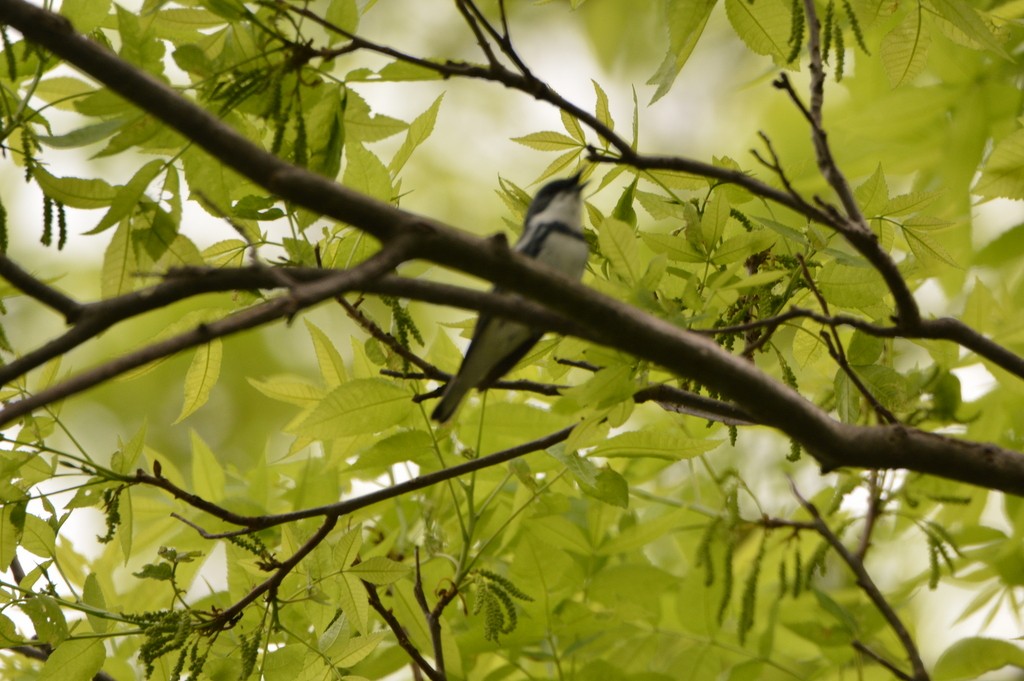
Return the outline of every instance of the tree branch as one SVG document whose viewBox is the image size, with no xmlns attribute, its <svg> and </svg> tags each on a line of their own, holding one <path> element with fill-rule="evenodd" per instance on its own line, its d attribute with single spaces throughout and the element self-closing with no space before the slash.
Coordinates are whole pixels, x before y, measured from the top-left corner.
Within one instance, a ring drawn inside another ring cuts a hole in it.
<svg viewBox="0 0 1024 681">
<path fill-rule="evenodd" d="M 340 517 L 377 503 L 402 496 L 472 472 L 492 467 L 534 452 L 546 449 L 567 439 L 574 427 L 567 427 L 540 438 L 498 452 L 413 478 L 409 480 L 354 498 L 330 504 L 273 515 L 247 516 L 232 513 L 220 507 L 200 499 L 181 489 L 165 478 L 152 475 L 139 471 L 130 481 L 151 485 L 166 490 L 179 499 L 226 522 L 247 528 L 245 531 L 260 530 L 291 522 L 322 516 Z M 239 535 L 239 531 L 219 534 L 208 533 L 207 538 L 217 538 Z"/>
<path fill-rule="evenodd" d="M 274 320 L 294 315 L 297 311 L 311 306 L 389 271 L 405 258 L 408 249 L 404 238 L 397 239 L 376 255 L 350 270 L 335 271 L 318 281 L 294 285 L 287 294 L 159 342 L 144 347 L 76 375 L 39 392 L 8 404 L 0 412 L 0 424 L 8 424 L 40 407 L 79 393 L 126 372 L 185 349 L 207 343 L 214 339 L 256 327 Z"/>
<path fill-rule="evenodd" d="M 399 645 L 410 657 L 416 666 L 426 674 L 433 681 L 445 681 L 447 676 L 432 667 L 409 638 L 404 628 L 390 609 L 383 605 L 375 586 L 369 582 L 363 581 L 364 586 L 368 594 L 369 604 L 381 617 L 394 634 Z"/>
<path fill-rule="evenodd" d="M 78 302 L 33 276 L 24 270 L 4 254 L 0 252 L 0 275 L 24 294 L 63 314 L 68 323 L 74 323 L 84 307 Z"/>
<path fill-rule="evenodd" d="M 828 543 L 853 573 L 861 590 L 865 593 L 882 615 L 903 646 L 913 669 L 913 674 L 910 678 L 914 681 L 928 681 L 929 678 L 914 641 L 899 617 L 878 588 L 865 568 L 863 562 L 849 551 L 842 542 L 823 520 L 816 507 L 801 495 L 792 481 L 790 481 L 791 490 L 801 505 L 811 516 L 817 531 Z"/>
<path fill-rule="evenodd" d="M 245 608 L 263 594 L 276 589 L 289 573 L 328 536 L 335 526 L 338 520 L 337 516 L 325 516 L 321 525 L 313 535 L 286 561 L 276 567 L 272 576 L 249 591 L 245 596 L 211 620 L 202 624 L 203 629 L 214 631 L 230 625 L 240 616 Z"/>
</svg>

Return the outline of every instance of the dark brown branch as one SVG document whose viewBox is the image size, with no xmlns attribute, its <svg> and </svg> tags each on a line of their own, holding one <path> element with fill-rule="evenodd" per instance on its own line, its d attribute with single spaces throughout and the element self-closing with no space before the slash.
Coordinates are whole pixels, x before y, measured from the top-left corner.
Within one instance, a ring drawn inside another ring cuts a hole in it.
<svg viewBox="0 0 1024 681">
<path fill-rule="evenodd" d="M 309 307 L 352 288 L 362 282 L 383 275 L 403 260 L 408 250 L 402 241 L 397 241 L 370 259 L 349 270 L 335 271 L 321 280 L 295 286 L 285 295 L 159 342 L 154 343 L 83 372 L 32 395 L 6 405 L 0 412 L 0 424 L 10 423 L 40 407 L 79 393 L 126 372 L 185 349 L 205 344 L 212 340 L 294 315 L 296 311 Z"/>
<path fill-rule="evenodd" d="M 82 309 L 82 305 L 24 270 L 4 254 L 0 253 L 0 277 L 2 277 L 26 295 L 61 313 L 69 323 L 74 323 Z"/>
<path fill-rule="evenodd" d="M 268 579 L 254 587 L 243 597 L 228 608 L 221 612 L 213 619 L 203 624 L 203 628 L 214 631 L 230 625 L 239 617 L 247 606 L 262 595 L 275 590 L 290 572 L 328 536 L 335 526 L 338 520 L 337 516 L 326 516 L 318 529 L 289 559 L 281 563 L 274 569 L 274 573 Z"/>
<path fill-rule="evenodd" d="M 665 384 L 647 386 L 635 393 L 633 398 L 636 403 L 651 401 L 655 402 L 664 409 L 723 423 L 731 426 L 754 425 L 758 422 L 755 417 L 741 407 Z"/>
<path fill-rule="evenodd" d="M 826 345 L 830 356 L 871 406 L 880 421 L 886 423 L 897 423 L 898 419 L 877 399 L 848 362 L 844 348 L 835 325 L 828 324 L 828 331 L 823 330 L 819 333 Z M 828 303 L 817 287 L 802 255 L 797 256 L 805 282 L 820 306 L 826 318 L 832 318 Z"/>
<path fill-rule="evenodd" d="M 433 681 L 445 681 L 447 676 L 437 670 L 427 661 L 409 638 L 404 628 L 390 609 L 384 606 L 374 585 L 363 580 L 363 584 L 366 589 L 370 606 L 378 613 L 393 633 L 399 646 L 410 656 L 417 668 L 421 670 Z"/>
<path fill-rule="evenodd" d="M 858 640 L 854 640 L 851 645 L 854 649 L 873 660 L 885 668 L 897 678 L 903 681 L 914 681 L 914 678 L 894 665 L 894 664 L 869 648 L 865 644 Z"/>
<path fill-rule="evenodd" d="M 246 516 L 236 514 L 189 493 L 165 478 L 138 471 L 129 481 L 159 487 L 192 506 L 226 522 L 245 528 L 243 532 L 205 533 L 204 538 L 220 538 L 242 534 L 300 520 L 323 516 L 341 517 L 366 507 L 441 483 L 445 481 L 507 462 L 533 452 L 545 449 L 566 440 L 574 427 L 570 426 L 535 440 L 504 450 L 430 473 L 351 499 L 326 505 L 274 515 Z M 198 526 L 190 522 L 188 524 L 199 530 Z"/>
<path fill-rule="evenodd" d="M 432 610 L 427 602 L 423 584 L 419 554 L 419 550 L 417 546 L 415 558 L 415 571 L 414 596 L 426 621 L 431 637 L 431 644 L 433 648 L 436 668 L 441 677 L 445 677 L 445 666 L 440 615 L 444 607 Z"/>
<path fill-rule="evenodd" d="M 929 678 L 914 641 L 910 634 L 895 611 L 878 588 L 860 560 L 848 550 L 835 533 L 828 527 L 815 506 L 803 497 L 791 480 L 791 490 L 803 508 L 810 514 L 818 532 L 828 543 L 856 577 L 857 584 L 880 612 L 901 643 L 911 663 L 913 674 L 909 678 L 913 681 L 928 681 Z"/>
</svg>

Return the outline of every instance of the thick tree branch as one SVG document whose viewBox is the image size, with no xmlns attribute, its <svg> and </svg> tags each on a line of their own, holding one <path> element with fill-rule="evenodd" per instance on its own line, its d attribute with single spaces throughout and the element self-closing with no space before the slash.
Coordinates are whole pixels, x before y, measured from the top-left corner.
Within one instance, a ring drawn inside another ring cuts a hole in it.
<svg viewBox="0 0 1024 681">
<path fill-rule="evenodd" d="M 0 275 L 24 294 L 63 314 L 68 323 L 72 323 L 76 320 L 82 309 L 82 305 L 60 291 L 46 284 L 24 270 L 4 254 L 0 253 Z"/>
</svg>

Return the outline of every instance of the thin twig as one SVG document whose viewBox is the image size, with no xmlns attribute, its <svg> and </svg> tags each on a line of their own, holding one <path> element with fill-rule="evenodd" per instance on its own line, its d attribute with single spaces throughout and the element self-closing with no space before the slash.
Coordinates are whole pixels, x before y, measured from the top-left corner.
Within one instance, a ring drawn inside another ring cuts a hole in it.
<svg viewBox="0 0 1024 681">
<path fill-rule="evenodd" d="M 830 324 L 827 331 L 823 329 L 819 334 L 826 344 L 829 353 L 861 394 L 865 397 L 881 422 L 893 424 L 899 422 L 894 414 L 883 405 L 874 395 L 850 365 L 836 327 Z M 797 258 L 807 285 L 818 302 L 826 318 L 831 318 L 828 302 L 818 289 L 810 273 L 805 260 L 801 254 Z"/>
<path fill-rule="evenodd" d="M 338 516 L 325 516 L 321 525 L 313 535 L 290 557 L 279 564 L 271 577 L 254 587 L 243 597 L 226 609 L 218 613 L 216 617 L 202 625 L 205 630 L 217 630 L 230 625 L 240 616 L 245 608 L 263 594 L 276 589 L 289 573 L 327 537 L 336 525 Z"/>
<path fill-rule="evenodd" d="M 892 673 L 898 679 L 902 681 L 914 681 L 914 678 L 897 667 L 891 662 L 872 650 L 859 640 L 854 640 L 851 645 L 857 651 L 872 659 Z"/>
<path fill-rule="evenodd" d="M 417 546 L 415 553 L 415 569 L 414 596 L 426 621 L 431 637 L 431 643 L 434 651 L 435 667 L 438 673 L 443 677 L 445 676 L 445 668 L 442 633 L 440 615 L 440 611 L 435 612 L 430 607 L 427 601 L 423 585 L 419 551 Z"/>
<path fill-rule="evenodd" d="M 251 530 L 264 529 L 300 520 L 323 516 L 341 517 L 366 507 L 416 491 L 480 470 L 498 465 L 540 450 L 546 449 L 567 439 L 574 426 L 570 426 L 542 437 L 501 451 L 420 476 L 355 498 L 320 506 L 273 515 L 242 516 L 206 501 L 178 487 L 166 478 L 150 475 L 139 471 L 129 480 L 139 483 L 158 487 L 170 493 L 176 498 L 223 521 Z M 212 538 L 235 536 L 243 533 L 232 532 L 221 534 L 208 534 Z"/>
<path fill-rule="evenodd" d="M 897 614 L 876 585 L 861 560 L 849 551 L 835 533 L 828 527 L 815 506 L 801 495 L 791 479 L 790 486 L 793 494 L 804 509 L 810 514 L 818 532 L 835 551 L 855 576 L 857 584 L 880 612 L 901 643 L 914 670 L 912 676 L 908 677 L 911 681 L 928 681 L 929 677 L 922 661 L 915 642 Z"/>
<path fill-rule="evenodd" d="M 368 582 L 362 581 L 367 592 L 369 604 L 381 617 L 395 636 L 398 644 L 412 659 L 416 667 L 421 670 L 433 681 L 445 681 L 447 677 L 434 668 L 423 656 L 410 639 L 405 629 L 391 610 L 384 606 L 374 585 Z"/>
<path fill-rule="evenodd" d="M 855 554 L 858 559 L 863 562 L 871 545 L 871 538 L 883 508 L 882 490 L 879 481 L 882 474 L 876 470 L 870 472 L 868 478 L 868 506 L 864 520 L 864 525 L 857 550 Z"/>
</svg>

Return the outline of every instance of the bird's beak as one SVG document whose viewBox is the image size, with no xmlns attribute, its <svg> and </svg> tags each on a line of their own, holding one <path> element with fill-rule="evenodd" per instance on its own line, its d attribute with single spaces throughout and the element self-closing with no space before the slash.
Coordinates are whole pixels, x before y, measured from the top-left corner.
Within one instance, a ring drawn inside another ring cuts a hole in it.
<svg viewBox="0 0 1024 681">
<path fill-rule="evenodd" d="M 570 178 L 574 183 L 580 191 L 588 184 L 588 181 L 580 181 L 583 173 L 582 169 Z"/>
</svg>

